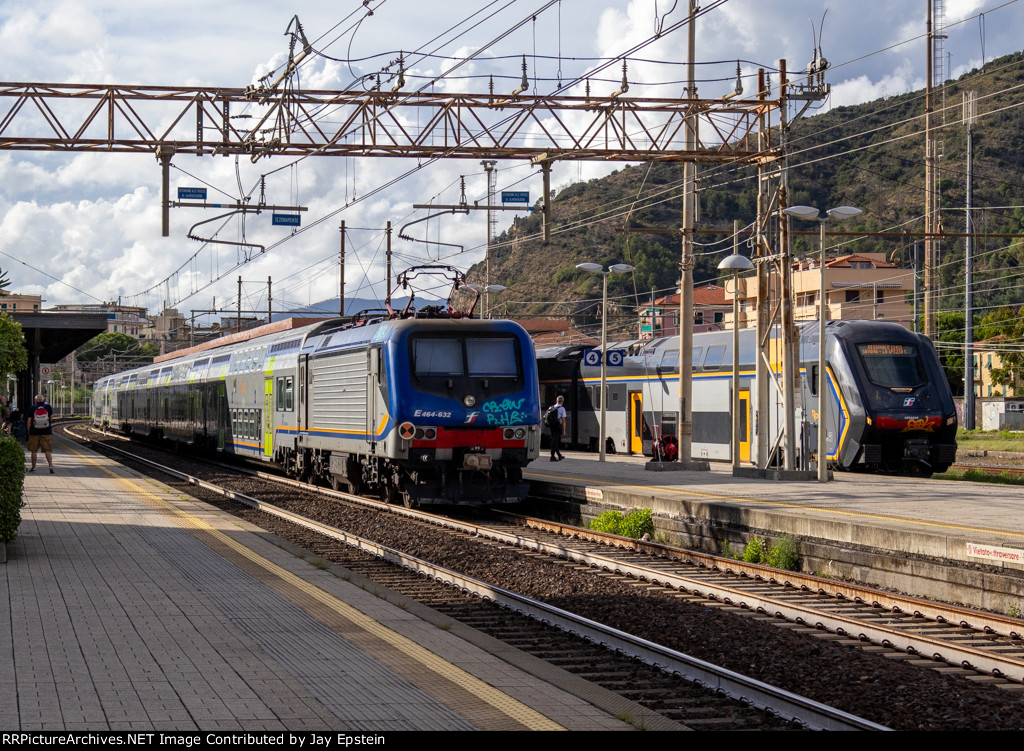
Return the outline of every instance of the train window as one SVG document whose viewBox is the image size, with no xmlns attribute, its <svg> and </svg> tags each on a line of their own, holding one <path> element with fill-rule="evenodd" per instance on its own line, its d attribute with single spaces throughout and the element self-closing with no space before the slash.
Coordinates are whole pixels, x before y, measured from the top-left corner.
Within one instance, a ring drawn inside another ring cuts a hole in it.
<svg viewBox="0 0 1024 751">
<path fill-rule="evenodd" d="M 414 374 L 419 377 L 442 376 L 463 376 L 462 345 L 461 340 L 432 339 L 418 339 L 413 342 L 414 350 Z"/>
<path fill-rule="evenodd" d="M 861 344 L 857 347 L 863 364 L 871 383 L 878 386 L 893 389 L 904 389 L 915 388 L 924 384 L 927 379 L 921 360 L 914 345 L 895 343 Z"/>
<path fill-rule="evenodd" d="M 294 388 L 293 377 L 290 376 L 285 378 L 285 411 L 294 411 Z"/>
<path fill-rule="evenodd" d="M 692 367 L 698 366 L 700 364 L 703 351 L 703 347 L 694 347 L 692 351 L 691 364 Z"/>
<path fill-rule="evenodd" d="M 510 338 L 467 338 L 465 342 L 468 374 L 472 376 L 505 377 L 519 377 L 518 359 L 516 355 L 515 341 Z"/>
<path fill-rule="evenodd" d="M 661 362 L 661 367 L 674 367 L 678 365 L 678 350 L 670 350 L 665 353 Z"/>
<path fill-rule="evenodd" d="M 704 362 L 704 370 L 716 370 L 720 368 L 724 357 L 725 349 L 725 345 L 709 346 Z"/>
<path fill-rule="evenodd" d="M 284 377 L 278 377 L 275 384 L 276 392 L 276 411 L 282 411 L 285 409 L 284 404 Z"/>
</svg>

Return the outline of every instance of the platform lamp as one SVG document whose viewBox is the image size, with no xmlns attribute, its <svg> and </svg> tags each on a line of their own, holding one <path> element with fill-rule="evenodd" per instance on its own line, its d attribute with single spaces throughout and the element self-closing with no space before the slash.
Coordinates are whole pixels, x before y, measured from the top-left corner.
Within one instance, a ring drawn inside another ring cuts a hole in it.
<svg viewBox="0 0 1024 751">
<path fill-rule="evenodd" d="M 752 270 L 754 266 L 748 257 L 735 253 L 720 261 L 717 268 L 722 271 L 731 271 L 733 280 L 733 329 L 732 412 L 732 466 L 735 474 L 740 465 L 740 456 L 739 437 L 740 433 L 739 394 L 739 294 L 738 282 L 740 271 Z"/>
<path fill-rule="evenodd" d="M 507 287 L 499 284 L 490 284 L 483 286 L 475 284 L 466 283 L 461 286 L 477 293 L 478 299 L 485 293 L 492 294 L 506 291 Z M 487 316 L 486 311 L 482 309 L 480 315 L 481 320 Z M 472 318 L 472 309 L 470 312 L 470 318 Z M 473 304 L 475 309 L 476 303 Z"/>
<path fill-rule="evenodd" d="M 591 273 L 601 274 L 603 278 L 602 309 L 602 337 L 600 393 L 601 409 L 600 407 L 599 461 L 604 462 L 606 457 L 605 434 L 607 396 L 606 391 L 607 345 L 607 298 L 608 276 L 612 274 L 628 273 L 634 270 L 633 266 L 626 264 L 614 264 L 609 266 L 607 270 L 600 264 L 594 263 L 582 263 L 576 265 L 576 268 Z"/>
<path fill-rule="evenodd" d="M 827 463 L 827 430 L 825 394 L 827 386 L 826 363 L 826 324 L 828 313 L 826 302 L 825 273 L 825 222 L 837 221 L 853 217 L 863 213 L 860 209 L 848 206 L 841 206 L 822 212 L 817 208 L 806 206 L 794 206 L 783 209 L 783 214 L 807 221 L 818 221 L 820 229 L 819 235 L 820 253 L 819 313 L 818 399 L 819 414 L 818 423 L 818 482 L 828 482 Z"/>
</svg>

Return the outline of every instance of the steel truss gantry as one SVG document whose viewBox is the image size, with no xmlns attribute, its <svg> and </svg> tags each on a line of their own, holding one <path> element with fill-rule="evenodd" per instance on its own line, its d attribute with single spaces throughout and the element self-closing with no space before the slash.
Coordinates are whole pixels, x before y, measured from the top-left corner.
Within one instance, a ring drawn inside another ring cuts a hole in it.
<svg viewBox="0 0 1024 751">
<path fill-rule="evenodd" d="M 287 91 L 258 97 L 244 89 L 29 83 L 0 83 L 0 149 L 66 152 L 165 153 L 201 155 L 247 154 L 253 161 L 263 156 L 346 156 L 646 161 L 751 162 L 774 157 L 774 148 L 761 129 L 766 115 L 780 104 L 763 96 L 747 100 L 552 96 L 516 96 L 348 91 Z M 691 149 L 683 148 L 687 117 L 699 117 L 701 138 Z"/>
</svg>

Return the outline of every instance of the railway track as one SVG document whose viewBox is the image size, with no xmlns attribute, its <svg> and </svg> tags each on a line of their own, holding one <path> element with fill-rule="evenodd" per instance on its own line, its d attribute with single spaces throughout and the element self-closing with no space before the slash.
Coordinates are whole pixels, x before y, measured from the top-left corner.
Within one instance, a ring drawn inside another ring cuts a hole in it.
<svg viewBox="0 0 1024 751">
<path fill-rule="evenodd" d="M 764 630 L 761 621 L 781 622 L 774 615 L 789 612 L 795 620 L 787 627 L 790 631 L 826 635 L 830 642 L 850 642 L 864 647 L 868 642 L 862 641 L 881 628 L 890 628 L 895 623 L 904 627 L 900 636 L 887 635 L 879 637 L 886 655 L 898 654 L 913 664 L 920 663 L 935 667 L 942 665 L 931 659 L 925 660 L 920 656 L 936 654 L 935 644 L 927 641 L 932 638 L 933 623 L 924 619 L 924 615 L 936 615 L 921 609 L 926 605 L 920 601 L 879 599 L 890 597 L 871 590 L 863 590 L 870 595 L 870 599 L 847 585 L 780 572 L 767 573 L 767 569 L 666 548 L 655 544 L 642 544 L 637 548 L 610 548 L 589 537 L 587 532 L 532 520 L 506 518 L 500 523 L 506 527 L 502 530 L 496 525 L 443 522 L 449 527 L 448 535 L 459 534 L 469 544 L 486 550 L 489 556 L 507 548 L 504 543 L 513 542 L 521 547 L 531 547 L 535 563 L 542 562 L 548 568 L 561 567 L 565 573 L 546 574 L 550 578 L 571 579 L 583 571 L 598 572 L 605 585 L 642 590 L 641 604 L 646 605 L 654 594 L 677 604 L 685 603 L 700 613 L 702 620 L 712 619 L 722 634 L 721 641 L 728 642 L 731 638 L 741 643 L 734 651 L 741 654 L 739 661 L 762 658 L 748 658 L 747 642 L 753 641 L 750 636 L 731 637 L 721 621 L 714 621 L 715 616 L 744 609 L 755 617 L 756 628 Z M 878 689 L 883 688 L 881 675 L 911 667 L 894 665 L 891 660 L 875 660 L 875 666 L 861 666 L 851 655 L 860 654 L 861 650 L 843 649 L 829 659 L 851 662 L 840 670 L 833 682 L 847 686 L 834 701 L 849 710 L 842 702 L 857 693 L 875 694 L 874 704 L 886 704 L 884 697 L 878 698 Z M 1013 639 L 1013 625 L 994 626 L 991 622 L 973 623 L 976 611 L 969 611 L 972 619 L 969 623 L 991 631 L 982 641 L 1002 641 L 1005 651 L 1019 653 L 1020 642 Z M 880 715 L 866 714 L 896 727 L 922 727 L 913 718 L 890 720 L 893 707 L 879 707 Z M 975 701 L 992 707 L 1015 702 L 1015 697 L 1006 697 L 990 690 L 982 689 Z M 621 613 L 606 613 L 591 603 L 589 613 L 592 619 L 615 625 L 622 620 Z M 970 651 L 969 664 L 987 671 L 988 677 L 1009 674 L 1001 668 L 993 669 Z M 978 642 L 977 633 L 960 627 L 952 628 L 947 625 L 955 641 Z M 969 689 L 968 693 L 980 690 L 961 681 L 961 686 L 920 689 L 919 695 L 934 694 L 943 690 L 959 691 Z M 658 621 L 662 610 L 673 609 L 654 604 L 653 616 L 638 615 L 641 620 Z M 614 607 L 615 596 L 607 594 L 599 598 L 605 608 Z M 952 672 L 967 675 L 972 672 L 959 663 L 957 667 L 941 668 Z M 579 598 L 544 597 L 556 605 Z M 810 674 L 830 674 L 831 668 L 810 668 Z M 940 619 L 951 621 L 953 613 L 947 609 L 937 614 Z M 852 623 L 850 612 L 860 599 L 861 603 L 856 609 L 862 611 Z M 905 685 L 909 679 L 905 673 L 891 679 Z M 918 641 L 923 634 L 930 647 L 920 647 L 921 641 L 909 642 L 911 636 Z M 1005 708 L 979 712 L 975 709 L 972 714 L 984 715 L 993 712 L 1006 712 Z M 946 654 L 948 639 L 942 642 L 942 656 L 952 659 Z M 795 649 L 790 645 L 775 645 L 778 651 Z M 773 670 L 751 662 L 751 666 L 765 672 Z M 916 668 L 911 671 L 920 676 L 930 672 Z M 591 635 L 592 640 L 602 641 L 611 637 Z M 1005 637 L 998 636 L 999 628 L 1011 632 Z M 774 664 L 779 661 L 777 654 L 765 661 Z M 500 632 L 503 615 L 495 615 Z M 576 649 L 567 647 L 562 654 L 574 654 Z M 818 652 L 822 647 L 807 648 L 806 644 L 801 649 Z M 786 687 L 799 692 L 791 679 Z M 837 588 L 830 593 L 823 585 L 833 585 Z M 422 578 L 409 586 L 422 587 Z M 674 625 L 665 630 L 674 634 L 678 627 Z M 856 677 L 837 677 L 844 671 Z M 826 642 L 829 649 L 838 648 L 837 644 Z M 784 573 L 787 579 L 771 579 Z M 660 658 L 645 657 L 650 661 L 658 662 Z M 913 716 L 915 710 L 909 707 L 907 712 Z M 690 623 L 678 630 L 691 629 Z M 598 589 L 597 585 L 578 585 Z M 638 630 L 634 626 L 619 630 Z M 769 637 L 768 642 L 776 641 L 778 637 Z M 975 645 L 969 643 L 969 650 L 976 649 Z M 884 670 L 878 667 L 879 663 L 886 665 Z M 371 527 L 382 526 L 379 521 Z M 460 547 L 449 543 L 451 549 Z M 400 511 L 389 506 L 391 512 Z M 648 641 L 662 641 L 660 637 Z M 923 727 L 931 727 L 930 720 Z M 688 561 L 679 556 L 690 556 Z M 485 622 L 488 616 L 479 616 Z M 518 574 L 510 576 L 515 581 Z M 589 580 L 596 579 L 588 573 Z"/>
<path fill-rule="evenodd" d="M 654 542 L 639 541 L 517 515 L 503 514 L 508 520 L 504 534 L 521 546 L 527 544 L 522 529 L 533 530 L 532 548 L 625 577 L 643 587 L 660 586 L 745 610 L 772 615 L 799 626 L 921 657 L 925 666 L 947 663 L 946 672 L 982 676 L 1002 685 L 1024 685 L 1024 620 L 882 591 L 876 589 L 665 546 Z"/>
</svg>

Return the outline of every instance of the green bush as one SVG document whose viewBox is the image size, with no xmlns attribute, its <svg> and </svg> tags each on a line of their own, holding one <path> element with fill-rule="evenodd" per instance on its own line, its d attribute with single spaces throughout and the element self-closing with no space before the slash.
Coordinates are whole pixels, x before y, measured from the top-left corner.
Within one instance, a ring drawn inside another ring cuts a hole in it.
<svg viewBox="0 0 1024 751">
<path fill-rule="evenodd" d="M 590 528 L 596 531 L 624 536 L 636 539 L 641 538 L 644 534 L 648 534 L 653 538 L 654 534 L 653 513 L 650 509 L 633 509 L 624 516 L 619 512 L 614 510 L 603 512 L 591 522 Z"/>
<path fill-rule="evenodd" d="M 797 570 L 799 561 L 798 546 L 797 540 L 793 535 L 785 534 L 769 549 L 766 564 L 775 568 L 793 571 Z"/>
<path fill-rule="evenodd" d="M 635 539 L 639 539 L 646 534 L 653 538 L 654 534 L 654 526 L 652 516 L 652 509 L 637 509 L 632 510 L 624 516 L 620 525 L 620 530 L 618 534 Z"/>
<path fill-rule="evenodd" d="M 3 436 L 0 440 L 0 543 L 5 543 L 14 539 L 21 521 L 20 509 L 24 504 L 22 499 L 25 470 L 25 455 L 20 443 L 16 439 Z"/>
<path fill-rule="evenodd" d="M 769 545 L 768 541 L 755 535 L 751 537 L 747 544 L 742 557 L 743 562 L 763 564 L 779 569 L 790 570 L 797 570 L 799 565 L 798 542 L 796 538 L 789 534 L 784 534 L 775 544 Z M 726 545 L 723 549 L 725 557 L 732 557 L 739 559 Z"/>
<path fill-rule="evenodd" d="M 594 519 L 590 524 L 590 528 L 596 531 L 612 534 L 619 534 L 620 527 L 622 522 L 622 513 L 613 510 L 604 512 Z"/>
<path fill-rule="evenodd" d="M 764 540 L 755 535 L 747 542 L 743 557 L 743 562 L 760 563 L 765 562 L 767 551 L 767 546 Z"/>
</svg>

